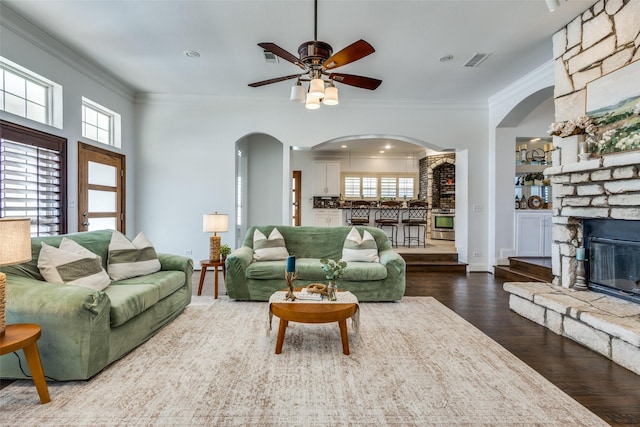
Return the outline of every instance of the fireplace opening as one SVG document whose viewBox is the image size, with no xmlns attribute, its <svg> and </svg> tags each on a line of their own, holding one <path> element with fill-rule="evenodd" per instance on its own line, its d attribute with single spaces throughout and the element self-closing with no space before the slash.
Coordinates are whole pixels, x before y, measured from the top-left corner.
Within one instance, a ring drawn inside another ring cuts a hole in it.
<svg viewBox="0 0 640 427">
<path fill-rule="evenodd" d="M 583 233 L 585 245 L 588 254 L 586 270 L 588 285 L 590 290 L 614 296 L 640 304 L 640 221 L 634 221 L 603 219 L 583 221 Z"/>
</svg>

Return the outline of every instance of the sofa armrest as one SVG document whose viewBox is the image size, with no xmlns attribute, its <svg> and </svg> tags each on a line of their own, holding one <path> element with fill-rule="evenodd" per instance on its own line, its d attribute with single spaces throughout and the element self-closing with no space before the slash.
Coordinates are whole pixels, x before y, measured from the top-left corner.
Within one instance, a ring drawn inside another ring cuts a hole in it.
<svg viewBox="0 0 640 427">
<path fill-rule="evenodd" d="M 226 272 L 226 280 L 225 284 L 229 298 L 240 300 L 249 300 L 249 295 L 248 284 L 246 276 L 246 270 L 253 261 L 253 248 L 246 246 L 242 246 L 227 256 L 225 264 Z"/>
<path fill-rule="evenodd" d="M 32 323 L 41 326 L 42 335 L 38 343 L 44 370 L 48 377 L 55 379 L 87 377 L 96 372 L 107 363 L 109 354 L 110 312 L 110 301 L 105 293 L 84 287 L 49 283 L 29 278 L 8 274 L 7 279 L 7 323 Z M 2 356 L 0 376 L 13 376 L 12 365 L 16 362 L 15 357 Z"/>
<path fill-rule="evenodd" d="M 380 263 L 386 267 L 387 271 L 387 277 L 380 288 L 380 300 L 400 300 L 404 295 L 406 287 L 406 262 L 399 254 L 392 249 L 380 251 L 379 253 Z"/>
<path fill-rule="evenodd" d="M 192 276 L 194 268 L 193 260 L 187 257 L 172 254 L 158 253 L 156 254 L 161 264 L 161 271 L 181 271 L 185 273 L 185 285 L 188 289 L 188 293 L 192 294 Z"/>
</svg>

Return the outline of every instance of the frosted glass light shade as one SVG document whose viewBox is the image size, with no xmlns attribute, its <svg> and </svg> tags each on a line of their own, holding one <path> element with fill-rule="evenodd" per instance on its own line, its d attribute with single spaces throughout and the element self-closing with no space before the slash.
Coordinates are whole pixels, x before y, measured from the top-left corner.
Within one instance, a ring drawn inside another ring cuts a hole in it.
<svg viewBox="0 0 640 427">
<path fill-rule="evenodd" d="M 303 86 L 299 84 L 292 86 L 291 91 L 290 101 L 298 103 L 304 103 L 305 101 L 305 90 Z"/>
<path fill-rule="evenodd" d="M 338 94 L 338 89 L 334 86 L 330 86 L 325 89 L 325 96 L 322 102 L 327 105 L 336 105 L 339 103 Z"/>
<path fill-rule="evenodd" d="M 203 232 L 213 232 L 214 234 L 217 232 L 228 232 L 228 214 L 219 214 L 216 212 L 213 214 L 203 214 Z"/>
<path fill-rule="evenodd" d="M 316 78 L 311 80 L 309 90 L 309 96 L 316 98 L 321 98 L 323 97 L 325 92 L 324 85 L 324 81 L 321 79 Z"/>
<path fill-rule="evenodd" d="M 311 96 L 312 95 L 307 95 L 306 99 L 305 108 L 308 109 L 312 110 L 319 109 L 320 107 L 320 98 L 316 98 Z"/>
</svg>

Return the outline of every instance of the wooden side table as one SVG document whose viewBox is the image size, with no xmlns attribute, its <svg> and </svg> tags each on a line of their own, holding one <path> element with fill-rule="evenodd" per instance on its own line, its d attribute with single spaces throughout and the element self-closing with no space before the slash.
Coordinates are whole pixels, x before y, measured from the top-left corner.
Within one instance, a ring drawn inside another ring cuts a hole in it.
<svg viewBox="0 0 640 427">
<path fill-rule="evenodd" d="M 214 299 L 218 299 L 218 268 L 221 267 L 224 279 L 226 284 L 226 269 L 224 261 L 202 260 L 200 261 L 201 269 L 198 291 L 197 295 L 200 296 L 201 294 L 204 281 L 206 273 L 208 267 L 214 267 Z"/>
<path fill-rule="evenodd" d="M 0 337 L 0 355 L 7 354 L 22 349 L 25 355 L 36 388 L 42 404 L 50 402 L 50 398 L 42 366 L 38 348 L 36 343 L 41 335 L 41 330 L 40 326 L 33 324 L 12 324 L 6 326 L 5 334 Z"/>
</svg>

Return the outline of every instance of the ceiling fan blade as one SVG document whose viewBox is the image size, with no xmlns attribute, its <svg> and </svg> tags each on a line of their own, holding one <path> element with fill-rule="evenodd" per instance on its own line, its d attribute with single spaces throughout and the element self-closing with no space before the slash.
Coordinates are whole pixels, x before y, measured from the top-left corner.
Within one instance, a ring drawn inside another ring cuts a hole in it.
<svg viewBox="0 0 640 427">
<path fill-rule="evenodd" d="M 299 58 L 285 50 L 280 47 L 274 43 L 268 42 L 263 43 L 258 43 L 258 47 L 259 46 L 266 50 L 271 52 L 277 56 L 296 65 L 305 71 L 306 67 L 305 64 L 301 62 Z"/>
<path fill-rule="evenodd" d="M 290 75 L 271 79 L 248 84 L 248 86 L 253 87 L 258 87 L 274 83 L 276 83 L 287 80 L 299 77 L 302 75 L 300 74 L 293 74 L 295 75 Z"/>
<path fill-rule="evenodd" d="M 361 39 L 336 53 L 323 62 L 323 68 L 330 70 L 342 66 L 360 59 L 376 51 L 369 43 Z"/>
<path fill-rule="evenodd" d="M 347 74 L 337 73 L 330 73 L 330 79 L 337 82 L 357 87 L 365 89 L 374 90 L 378 88 L 383 81 L 376 79 L 368 77 Z"/>
</svg>

